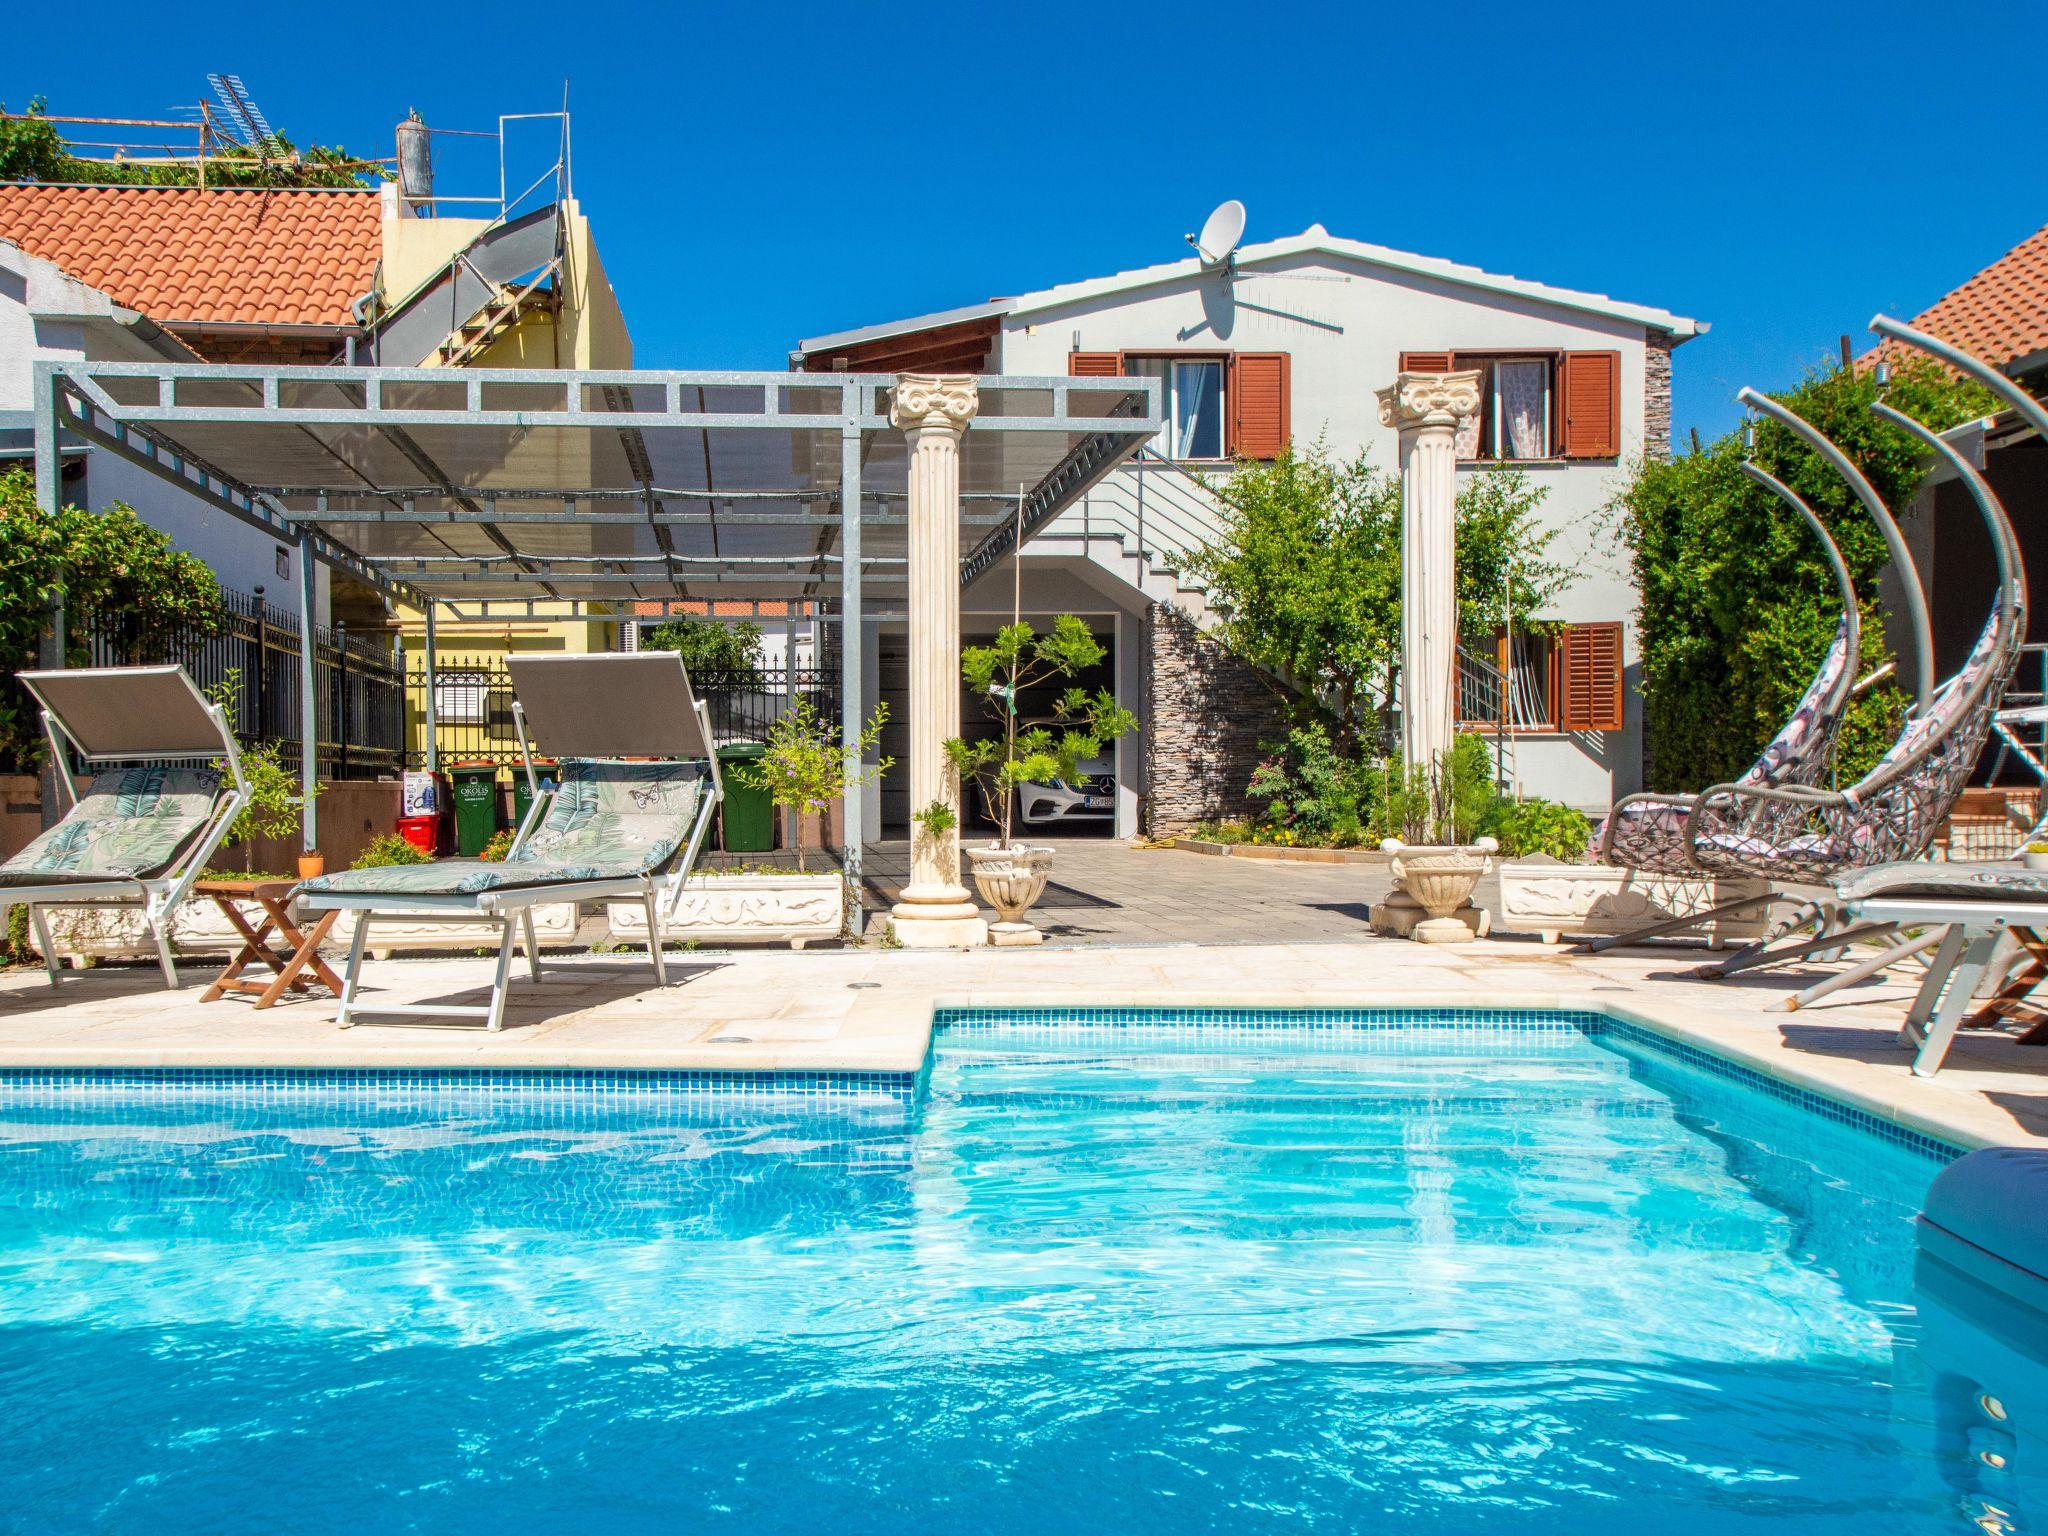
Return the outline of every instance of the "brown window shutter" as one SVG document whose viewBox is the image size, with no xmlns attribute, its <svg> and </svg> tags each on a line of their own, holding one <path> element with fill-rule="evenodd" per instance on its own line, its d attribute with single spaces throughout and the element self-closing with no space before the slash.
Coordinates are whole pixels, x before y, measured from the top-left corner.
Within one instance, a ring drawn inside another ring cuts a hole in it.
<svg viewBox="0 0 2048 1536">
<path fill-rule="evenodd" d="M 1616 621 L 1567 626 L 1557 638 L 1558 678 L 1556 710 L 1561 731 L 1617 731 L 1622 729 L 1622 625 Z"/>
<path fill-rule="evenodd" d="M 1567 458 L 1609 458 L 1619 455 L 1620 355 L 1616 352 L 1570 352 L 1563 355 L 1560 366 L 1560 385 L 1563 455 Z"/>
<path fill-rule="evenodd" d="M 1229 365 L 1230 441 L 1225 447 L 1230 456 L 1251 459 L 1274 459 L 1284 451 L 1290 439 L 1290 355 L 1285 353 L 1243 353 L 1232 356 Z"/>
<path fill-rule="evenodd" d="M 1121 355 L 1116 352 L 1087 352 L 1075 351 L 1069 353 L 1069 375 L 1075 377 L 1112 377 L 1121 374 Z"/>
<path fill-rule="evenodd" d="M 1400 355 L 1399 366 L 1401 372 L 1443 373 L 1452 371 L 1453 361 L 1450 351 L 1431 352 L 1404 352 Z"/>
</svg>

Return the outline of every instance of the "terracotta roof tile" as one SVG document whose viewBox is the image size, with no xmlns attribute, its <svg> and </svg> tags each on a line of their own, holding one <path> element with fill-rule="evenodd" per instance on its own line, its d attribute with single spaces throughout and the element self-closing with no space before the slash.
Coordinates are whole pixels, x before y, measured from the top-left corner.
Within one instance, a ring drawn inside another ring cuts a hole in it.
<svg viewBox="0 0 2048 1536">
<path fill-rule="evenodd" d="M 1910 321 L 1914 326 L 1962 348 L 1998 368 L 2048 348 L 2048 227 L 2042 228 Z M 1897 349 L 1885 342 L 1875 352 L 1887 356 Z"/>
<path fill-rule="evenodd" d="M 369 288 L 380 253 L 380 213 L 377 192 L 174 188 L 112 188 L 0 185 L 0 236 L 163 324 L 348 325 L 351 302 Z"/>
</svg>

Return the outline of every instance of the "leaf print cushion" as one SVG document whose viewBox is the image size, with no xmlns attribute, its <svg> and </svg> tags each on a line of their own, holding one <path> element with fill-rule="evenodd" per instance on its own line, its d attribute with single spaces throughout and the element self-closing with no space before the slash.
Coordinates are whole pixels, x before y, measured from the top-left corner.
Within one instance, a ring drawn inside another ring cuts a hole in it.
<svg viewBox="0 0 2048 1536">
<path fill-rule="evenodd" d="M 98 773 L 70 814 L 0 866 L 0 888 L 68 882 L 133 880 L 160 874 L 170 867 L 211 818 L 221 790 L 221 774 L 213 769 L 133 766 Z"/>
<path fill-rule="evenodd" d="M 558 791 L 545 819 L 514 858 L 501 862 L 461 860 L 333 873 L 306 882 L 301 888 L 307 894 L 460 895 L 568 882 L 636 878 L 662 868 L 687 841 L 703 799 L 705 768 L 702 763 L 628 763 L 572 759 L 561 765 Z"/>
</svg>

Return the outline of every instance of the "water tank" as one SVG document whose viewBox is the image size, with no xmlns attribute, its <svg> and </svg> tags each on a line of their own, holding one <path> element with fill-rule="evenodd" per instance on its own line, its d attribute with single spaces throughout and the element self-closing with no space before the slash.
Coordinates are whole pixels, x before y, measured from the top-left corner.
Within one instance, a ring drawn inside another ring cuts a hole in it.
<svg viewBox="0 0 2048 1536">
<path fill-rule="evenodd" d="M 399 192 L 416 213 L 427 212 L 433 192 L 431 137 L 428 129 L 416 110 L 397 126 L 397 163 Z"/>
</svg>

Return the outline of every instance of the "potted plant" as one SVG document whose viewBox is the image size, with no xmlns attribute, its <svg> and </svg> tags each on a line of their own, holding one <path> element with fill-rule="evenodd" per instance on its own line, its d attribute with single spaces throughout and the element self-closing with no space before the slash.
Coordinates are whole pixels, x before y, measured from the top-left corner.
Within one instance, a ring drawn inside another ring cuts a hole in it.
<svg viewBox="0 0 2048 1536">
<path fill-rule="evenodd" d="M 796 813 L 795 849 L 798 873 L 806 873 L 804 823 L 808 814 L 820 814 L 848 788 L 876 783 L 894 761 L 883 757 L 870 766 L 862 760 L 876 748 L 889 715 L 886 703 L 879 704 L 857 740 L 848 747 L 841 745 L 839 729 L 820 716 L 811 700 L 799 698 L 769 729 L 765 753 L 755 762 L 734 768 L 733 779 L 749 787 L 765 790 L 776 806 Z"/>
<path fill-rule="evenodd" d="M 995 943 L 1032 943 L 1042 936 L 1023 917 L 1045 889 L 1052 848 L 1018 845 L 1013 836 L 1017 789 L 1025 783 L 1074 780 L 1081 762 L 1098 754 L 1106 742 L 1137 728 L 1137 719 L 1105 688 L 1092 695 L 1078 685 L 1065 688 L 1046 715 L 1026 718 L 1020 703 L 1026 691 L 1075 677 L 1103 660 L 1106 652 L 1081 619 L 1065 614 L 1042 636 L 1021 619 L 1001 629 L 991 645 L 962 648 L 962 676 L 999 726 L 998 735 L 973 741 L 955 737 L 942 744 L 948 763 L 964 783 L 973 782 L 999 837 L 991 845 L 964 848 L 979 894 L 1001 917 L 990 936 Z"/>
<path fill-rule="evenodd" d="M 1466 734 L 1435 762 L 1390 777 L 1391 817 L 1403 828 L 1402 835 L 1382 840 L 1398 889 L 1371 913 L 1375 928 L 1430 943 L 1460 943 L 1485 934 L 1486 914 L 1469 900 L 1499 847 L 1496 838 L 1474 834 L 1493 797 L 1491 767 L 1483 740 Z"/>
<path fill-rule="evenodd" d="M 2027 844 L 2023 851 L 2023 865 L 2030 870 L 2048 870 L 2048 841 L 2035 841 Z"/>
</svg>

